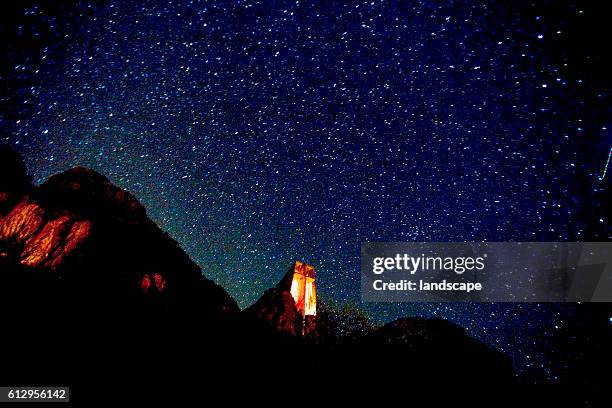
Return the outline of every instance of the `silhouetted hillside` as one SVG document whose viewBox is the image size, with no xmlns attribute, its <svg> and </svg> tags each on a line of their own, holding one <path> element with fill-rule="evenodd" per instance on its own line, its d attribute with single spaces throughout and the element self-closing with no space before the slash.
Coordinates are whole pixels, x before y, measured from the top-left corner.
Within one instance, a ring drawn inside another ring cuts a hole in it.
<svg viewBox="0 0 612 408">
<path fill-rule="evenodd" d="M 3 346 L 6 355 L 0 380 L 4 384 L 69 384 L 75 388 L 74 399 L 91 394 L 107 372 L 130 396 L 135 384 L 161 384 L 167 388 L 173 383 L 198 379 L 206 371 L 208 384 L 226 383 L 268 386 L 294 382 L 291 372 L 310 379 L 325 388 L 340 381 L 355 384 L 368 383 L 367 373 L 380 373 L 408 367 L 412 368 L 402 376 L 427 381 L 441 377 L 448 379 L 512 384 L 513 378 L 509 360 L 481 343 L 467 336 L 461 328 L 442 321 L 418 319 L 401 320 L 379 328 L 322 306 L 319 315 L 300 316 L 289 289 L 290 280 L 267 291 L 254 305 L 242 312 L 224 289 L 208 279 L 177 243 L 147 218 L 145 208 L 132 196 L 92 170 L 76 168 L 51 177 L 39 187 L 31 185 L 19 156 L 6 148 L 0 151 L 0 216 L 0 313 L 4 322 L 11 322 Z"/>
</svg>

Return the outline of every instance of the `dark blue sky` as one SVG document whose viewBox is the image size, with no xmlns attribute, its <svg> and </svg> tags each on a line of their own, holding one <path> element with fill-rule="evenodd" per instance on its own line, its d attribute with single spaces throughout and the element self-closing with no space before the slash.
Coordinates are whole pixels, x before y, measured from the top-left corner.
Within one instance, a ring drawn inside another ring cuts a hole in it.
<svg viewBox="0 0 612 408">
<path fill-rule="evenodd" d="M 79 164 L 94 168 L 137 196 L 146 206 L 151 217 L 173 236 L 209 276 L 227 288 L 244 308 L 277 282 L 294 259 L 302 259 L 317 266 L 319 293 L 342 302 L 359 302 L 359 243 L 365 241 L 597 240 L 611 238 L 605 203 L 607 181 L 597 183 L 596 174 L 603 169 L 610 145 L 607 89 L 580 68 L 593 55 L 558 52 L 573 30 L 590 12 L 566 2 L 561 14 L 539 15 L 537 7 L 503 6 L 496 2 L 412 2 L 384 4 L 380 2 L 233 2 L 161 1 L 107 1 L 94 4 L 82 1 L 60 13 L 36 2 L 17 12 L 20 21 L 9 34 L 30 44 L 30 53 L 7 48 L 7 68 L 2 79 L 10 84 L 4 100 L 10 107 L 0 121 L 3 140 L 21 150 L 36 181 Z M 384 321 L 406 314 L 444 317 L 462 325 L 473 335 L 511 355 L 523 370 L 534 366 L 553 379 L 556 371 L 533 339 L 559 330 L 572 315 L 571 308 L 555 305 L 448 305 L 362 305 L 376 318 Z"/>
</svg>

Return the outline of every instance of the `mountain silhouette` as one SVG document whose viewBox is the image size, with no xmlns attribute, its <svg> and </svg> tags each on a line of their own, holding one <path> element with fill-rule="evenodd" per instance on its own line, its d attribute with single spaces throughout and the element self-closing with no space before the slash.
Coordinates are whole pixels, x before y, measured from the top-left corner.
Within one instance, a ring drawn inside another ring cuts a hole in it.
<svg viewBox="0 0 612 408">
<path fill-rule="evenodd" d="M 237 304 L 224 289 L 204 277 L 200 269 L 187 255 L 172 238 L 158 228 L 147 216 L 144 207 L 130 194 L 113 185 L 109 180 L 94 171 L 83 168 L 75 168 L 52 177 L 40 186 L 4 192 L 15 204 L 0 221 L 0 257 L 8 264 L 40 273 L 44 271 L 76 294 L 85 290 L 89 299 L 106 303 L 102 300 L 112 298 L 115 303 L 139 301 L 155 303 L 157 307 L 172 308 L 192 308 L 206 316 L 215 317 L 238 312 Z"/>
<path fill-rule="evenodd" d="M 402 380 L 440 378 L 450 379 L 513 384 L 513 377 L 510 360 L 469 336 L 459 327 L 440 320 L 405 319 L 380 327 L 365 325 L 363 330 L 341 330 L 343 315 L 328 306 L 314 312 L 314 287 L 308 291 L 307 306 L 299 306 L 291 292 L 292 270 L 250 307 L 241 312 L 234 300 L 221 286 L 206 278 L 200 269 L 170 236 L 149 219 L 145 209 L 134 196 L 114 185 L 96 171 L 78 167 L 53 176 L 39 186 L 32 185 L 19 154 L 2 147 L 0 154 L 0 313 L 4 321 L 10 322 L 2 347 L 5 353 L 0 383 L 43 384 L 71 384 L 84 396 L 96 392 L 96 384 L 107 370 L 128 395 L 136 384 L 163 383 L 194 380 L 203 370 L 211 377 L 207 384 L 248 382 L 266 387 L 294 381 L 292 375 L 279 375 L 288 371 L 328 388 L 342 380 L 357 384 L 367 382 L 366 372 L 385 372 L 406 365 L 411 369 L 403 373 Z"/>
</svg>

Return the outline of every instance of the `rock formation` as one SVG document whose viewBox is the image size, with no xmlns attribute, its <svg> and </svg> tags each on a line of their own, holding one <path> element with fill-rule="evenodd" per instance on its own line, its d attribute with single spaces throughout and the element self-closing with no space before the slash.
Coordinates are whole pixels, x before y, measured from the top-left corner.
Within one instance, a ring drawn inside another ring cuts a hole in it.
<svg viewBox="0 0 612 408">
<path fill-rule="evenodd" d="M 39 187 L 31 187 L 20 158 L 4 147 L 1 151 L 0 196 L 5 215 L 0 218 L 0 258 L 7 267 L 45 273 L 60 281 L 69 294 L 79 295 L 85 287 L 91 299 L 98 297 L 131 303 L 153 299 L 164 308 L 189 307 L 207 316 L 218 316 L 239 311 L 237 305 L 224 289 L 204 277 L 200 269 L 182 250 L 175 241 L 157 227 L 147 216 L 144 207 L 130 194 L 113 185 L 108 179 L 92 170 L 75 168 L 52 177 Z"/>
<path fill-rule="evenodd" d="M 296 260 L 275 288 L 268 289 L 257 302 L 244 311 L 245 315 L 265 323 L 280 332 L 295 336 L 305 336 L 316 331 L 316 298 L 315 275 L 314 267 Z"/>
<path fill-rule="evenodd" d="M 259 300 L 243 312 L 248 316 L 251 316 L 278 331 L 284 333 L 294 336 L 300 335 L 301 329 L 302 316 L 298 313 L 294 300 L 289 291 L 279 290 L 276 288 L 271 288 L 266 290 Z"/>
<path fill-rule="evenodd" d="M 319 331 L 313 267 L 299 269 L 306 264 L 295 263 L 276 287 L 267 290 L 255 304 L 240 313 L 236 303 L 224 289 L 203 276 L 200 269 L 172 238 L 158 228 L 135 197 L 112 184 L 108 179 L 92 170 L 76 168 L 51 177 L 39 187 L 32 186 L 19 156 L 4 147 L 0 152 L 0 317 L 11 324 L 4 337 L 6 350 L 0 382 L 30 384 L 78 384 L 82 387 L 102 383 L 91 379 L 111 369 L 114 381 L 130 384 L 137 380 L 147 384 L 164 377 L 189 378 L 197 371 L 204 371 L 219 382 L 231 383 L 239 372 L 252 382 L 260 379 L 265 387 L 283 380 L 293 384 L 296 377 L 283 374 L 291 371 L 318 384 L 332 384 L 339 379 L 359 381 L 359 373 L 384 373 L 398 367 L 410 367 L 412 374 L 443 370 L 452 376 L 487 381 L 511 381 L 509 360 L 468 336 L 461 328 L 446 322 L 420 319 L 399 320 L 377 329 L 368 325 L 349 336 L 339 336 L 328 332 L 354 323 L 337 324 L 342 314 L 330 319 L 324 308 Z"/>
</svg>

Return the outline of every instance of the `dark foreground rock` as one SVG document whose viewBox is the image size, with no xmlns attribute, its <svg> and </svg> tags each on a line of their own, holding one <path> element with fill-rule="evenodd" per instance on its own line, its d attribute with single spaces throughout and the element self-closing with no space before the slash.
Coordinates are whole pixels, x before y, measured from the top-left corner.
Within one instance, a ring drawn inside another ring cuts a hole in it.
<svg viewBox="0 0 612 408">
<path fill-rule="evenodd" d="M 243 312 L 246 318 L 262 322 L 278 332 L 294 336 L 300 335 L 301 331 L 301 316 L 298 312 L 291 294 L 287 291 L 274 288 L 269 288 L 262 296 L 259 300 Z"/>
<path fill-rule="evenodd" d="M 5 149 L 0 152 L 0 271 L 0 317 L 4 323 L 0 384 L 68 384 L 74 387 L 74 398 L 83 399 L 99 392 L 99 384 L 114 384 L 131 396 L 138 387 L 146 387 L 148 397 L 174 384 L 199 381 L 199 386 L 214 387 L 219 384 L 281 390 L 325 388 L 372 386 L 373 377 L 387 376 L 387 381 L 443 381 L 509 384 L 514 382 L 509 360 L 466 335 L 461 328 L 445 322 L 417 319 L 400 320 L 374 331 L 342 340 L 317 327 L 315 316 L 308 320 L 310 336 L 302 336 L 301 319 L 289 292 L 279 287 L 268 290 L 253 306 L 242 313 L 224 289 L 202 275 L 202 271 L 174 241 L 147 217 L 145 209 L 135 198 L 92 170 L 76 168 L 55 176 L 37 188 L 31 185 L 19 158 Z"/>
</svg>

